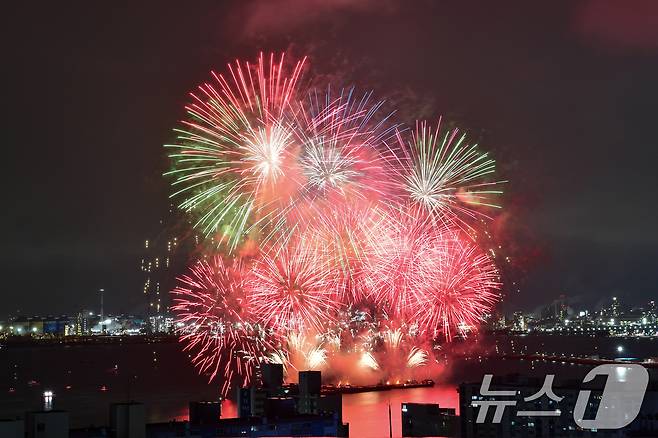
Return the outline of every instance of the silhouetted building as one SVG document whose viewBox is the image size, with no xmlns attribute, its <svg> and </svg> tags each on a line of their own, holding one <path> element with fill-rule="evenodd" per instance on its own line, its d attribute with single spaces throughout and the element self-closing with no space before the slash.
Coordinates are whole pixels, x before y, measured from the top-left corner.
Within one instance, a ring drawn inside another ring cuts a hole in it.
<svg viewBox="0 0 658 438">
<path fill-rule="evenodd" d="M 262 380 L 263 388 L 270 390 L 277 390 L 281 388 L 283 383 L 283 365 L 274 363 L 266 363 L 261 365 Z"/>
<path fill-rule="evenodd" d="M 189 421 L 191 425 L 195 425 L 216 424 L 219 420 L 221 416 L 221 401 L 198 401 L 189 403 Z"/>
<path fill-rule="evenodd" d="M 416 437 L 435 436 L 450 437 L 457 436 L 459 428 L 459 417 L 455 415 L 455 409 L 451 408 L 440 408 L 438 404 L 406 403 L 401 403 L 401 410 L 402 435 L 406 437 Z"/>
<path fill-rule="evenodd" d="M 297 415 L 297 404 L 295 398 L 291 397 L 286 397 L 274 396 L 272 397 L 268 397 L 265 401 L 265 413 L 268 418 L 289 418 Z"/>
<path fill-rule="evenodd" d="M 317 371 L 299 371 L 299 385 L 279 385 L 282 367 L 262 367 L 263 382 L 267 382 L 269 388 L 252 386 L 238 389 L 238 419 L 220 420 L 217 428 L 204 429 L 204 433 L 208 432 L 212 436 L 249 436 L 253 437 L 268 436 L 348 436 L 350 426 L 342 423 L 342 395 L 338 393 L 321 395 L 321 373 Z"/>
<path fill-rule="evenodd" d="M 25 438 L 24 425 L 24 421 L 19 419 L 11 420 L 6 420 L 2 419 L 4 420 L 0 420 L 0 437 L 7 438 Z"/>
<path fill-rule="evenodd" d="M 145 408 L 143 404 L 135 402 L 127 402 L 125 403 L 115 403 L 110 406 L 110 428 L 114 438 L 146 438 L 146 425 Z"/>
<path fill-rule="evenodd" d="M 45 411 L 27 412 L 25 419 L 26 438 L 69 438 L 69 417 L 68 412 L 51 410 Z"/>
<path fill-rule="evenodd" d="M 342 418 L 342 394 L 338 393 L 334 393 L 332 394 L 326 394 L 320 395 L 318 407 L 318 414 L 323 415 L 336 415 L 340 418 Z"/>
<path fill-rule="evenodd" d="M 299 405 L 298 410 L 300 414 L 318 414 L 319 402 L 321 390 L 321 371 L 299 371 Z"/>
<path fill-rule="evenodd" d="M 221 420 L 218 426 L 207 430 L 208 436 L 217 437 L 238 437 L 242 436 L 253 437 L 288 437 L 295 436 L 318 437 L 349 437 L 349 425 L 345 424 L 335 416 L 299 415 L 298 416 L 280 419 L 255 418 L 243 419 L 227 419 Z"/>
<path fill-rule="evenodd" d="M 265 401 L 268 395 L 266 390 L 251 385 L 250 387 L 238 388 L 238 398 L 237 396 L 238 414 L 238 418 L 260 417 L 265 415 Z"/>
</svg>

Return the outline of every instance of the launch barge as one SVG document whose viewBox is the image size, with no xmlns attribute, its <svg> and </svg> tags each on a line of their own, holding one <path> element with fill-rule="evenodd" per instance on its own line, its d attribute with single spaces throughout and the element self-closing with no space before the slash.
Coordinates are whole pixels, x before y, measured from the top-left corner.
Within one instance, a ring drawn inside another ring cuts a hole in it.
<svg viewBox="0 0 658 438">
<path fill-rule="evenodd" d="M 368 392 L 381 391 L 385 391 L 395 389 L 405 389 L 425 387 L 433 387 L 436 383 L 430 379 L 420 381 L 410 380 L 403 382 L 398 382 L 394 383 L 384 382 L 373 385 L 352 385 L 348 384 L 330 385 L 323 385 L 321 389 L 321 394 L 336 394 L 334 393 L 347 394 Z"/>
</svg>

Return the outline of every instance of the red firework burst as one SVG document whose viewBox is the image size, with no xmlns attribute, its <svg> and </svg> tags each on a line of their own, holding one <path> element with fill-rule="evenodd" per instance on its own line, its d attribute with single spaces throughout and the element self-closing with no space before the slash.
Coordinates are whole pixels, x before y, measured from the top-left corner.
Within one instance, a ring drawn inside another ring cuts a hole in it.
<svg viewBox="0 0 658 438">
<path fill-rule="evenodd" d="M 238 260 L 228 265 L 219 255 L 208 260 L 200 260 L 190 268 L 188 274 L 179 277 L 180 284 L 173 290 L 173 310 L 177 316 L 176 323 L 181 342 L 186 344 L 184 349 L 194 352 L 191 360 L 200 373 L 208 373 L 210 382 L 220 373 L 223 377 L 222 395 L 226 395 L 234 377 L 238 377 L 243 385 L 249 383 L 252 377 L 254 368 L 264 357 L 268 344 L 263 329 L 256 324 L 245 294 L 242 270 Z"/>
</svg>

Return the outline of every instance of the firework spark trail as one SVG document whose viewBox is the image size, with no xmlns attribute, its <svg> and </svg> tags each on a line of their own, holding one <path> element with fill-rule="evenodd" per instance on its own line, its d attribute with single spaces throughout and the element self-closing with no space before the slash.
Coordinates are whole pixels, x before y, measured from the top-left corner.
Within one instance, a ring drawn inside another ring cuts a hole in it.
<svg viewBox="0 0 658 438">
<path fill-rule="evenodd" d="M 268 346 L 263 332 L 251 315 L 243 288 L 241 268 L 239 263 L 228 265 L 218 255 L 209 261 L 201 260 L 191 267 L 189 273 L 179 277 L 179 285 L 172 291 L 173 297 L 172 310 L 176 313 L 181 342 L 186 343 L 184 350 L 196 352 L 191 360 L 201 373 L 208 373 L 211 382 L 219 372 L 224 378 L 222 392 L 224 396 L 235 374 L 245 384 L 251 380 L 254 362 L 261 361 Z"/>
<path fill-rule="evenodd" d="M 289 370 L 292 369 L 296 371 L 300 370 L 319 369 L 327 365 L 328 352 L 323 346 L 323 342 L 315 343 L 309 342 L 304 334 L 300 332 L 291 332 L 285 339 L 285 344 L 279 349 L 272 352 L 267 359 L 267 362 L 281 364 L 284 369 L 284 374 L 288 375 Z"/>
<path fill-rule="evenodd" d="M 379 370 L 379 364 L 371 352 L 367 351 L 364 351 L 361 356 L 361 357 L 359 361 L 359 365 L 364 368 L 368 368 L 372 370 Z"/>
<path fill-rule="evenodd" d="M 182 128 L 175 130 L 178 134 L 176 143 L 164 146 L 175 149 L 169 156 L 175 167 L 165 174 L 173 177 L 176 190 L 170 197 L 183 198 L 178 207 L 197 215 L 196 225 L 205 235 L 216 235 L 233 251 L 249 233 L 276 234 L 285 222 L 283 218 L 291 207 L 285 194 L 288 186 L 299 185 L 297 181 L 282 181 L 285 177 L 294 179 L 294 174 L 285 168 L 295 159 L 291 156 L 292 133 L 283 122 L 284 116 L 295 96 L 296 88 L 305 60 L 297 62 L 288 75 L 284 62 L 284 54 L 277 61 L 272 54 L 267 61 L 261 53 L 256 66 L 237 61 L 229 67 L 230 77 L 213 73 L 214 84 L 207 83 L 200 86 L 197 93 L 190 95 L 194 102 L 186 107 L 188 119 L 181 122 Z"/>
<path fill-rule="evenodd" d="M 407 359 L 406 364 L 408 368 L 412 368 L 424 366 L 428 363 L 428 355 L 426 351 L 421 349 L 417 347 L 412 347 L 412 348 L 408 355 L 407 354 Z"/>
<path fill-rule="evenodd" d="M 360 366 L 367 369 L 384 372 L 386 377 L 399 379 L 405 375 L 405 370 L 421 367 L 428 364 L 429 360 L 429 356 L 426 350 L 415 345 L 420 339 L 410 335 L 408 330 L 403 330 L 399 327 L 395 329 L 390 328 L 381 332 L 373 333 L 365 337 L 362 345 L 364 349 L 359 361 Z"/>
<path fill-rule="evenodd" d="M 478 151 L 476 144 L 472 145 L 466 144 L 466 134 L 459 135 L 458 129 L 442 130 L 442 121 L 440 118 L 434 130 L 425 122 L 417 122 L 415 131 L 408 140 L 400 131 L 397 135 L 399 148 L 397 155 L 397 166 L 392 167 L 399 169 L 398 179 L 401 191 L 419 216 L 426 216 L 439 223 L 451 223 L 455 221 L 462 226 L 469 226 L 466 222 L 481 217 L 490 218 L 481 207 L 500 208 L 495 198 L 503 193 L 499 186 L 506 181 L 492 181 L 488 179 L 495 171 L 495 160 L 489 158 L 488 153 Z"/>
</svg>

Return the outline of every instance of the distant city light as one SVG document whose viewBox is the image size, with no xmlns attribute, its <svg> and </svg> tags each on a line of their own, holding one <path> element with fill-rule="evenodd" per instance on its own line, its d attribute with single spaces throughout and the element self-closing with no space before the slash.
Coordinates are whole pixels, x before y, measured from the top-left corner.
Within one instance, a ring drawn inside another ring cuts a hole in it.
<svg viewBox="0 0 658 438">
<path fill-rule="evenodd" d="M 54 394 L 52 390 L 45 390 L 43 394 L 44 407 L 44 411 L 48 411 L 52 410 L 53 406 L 53 398 Z"/>
<path fill-rule="evenodd" d="M 617 352 L 621 353 L 621 351 L 622 353 L 624 349 L 623 346 L 617 346 Z"/>
</svg>

